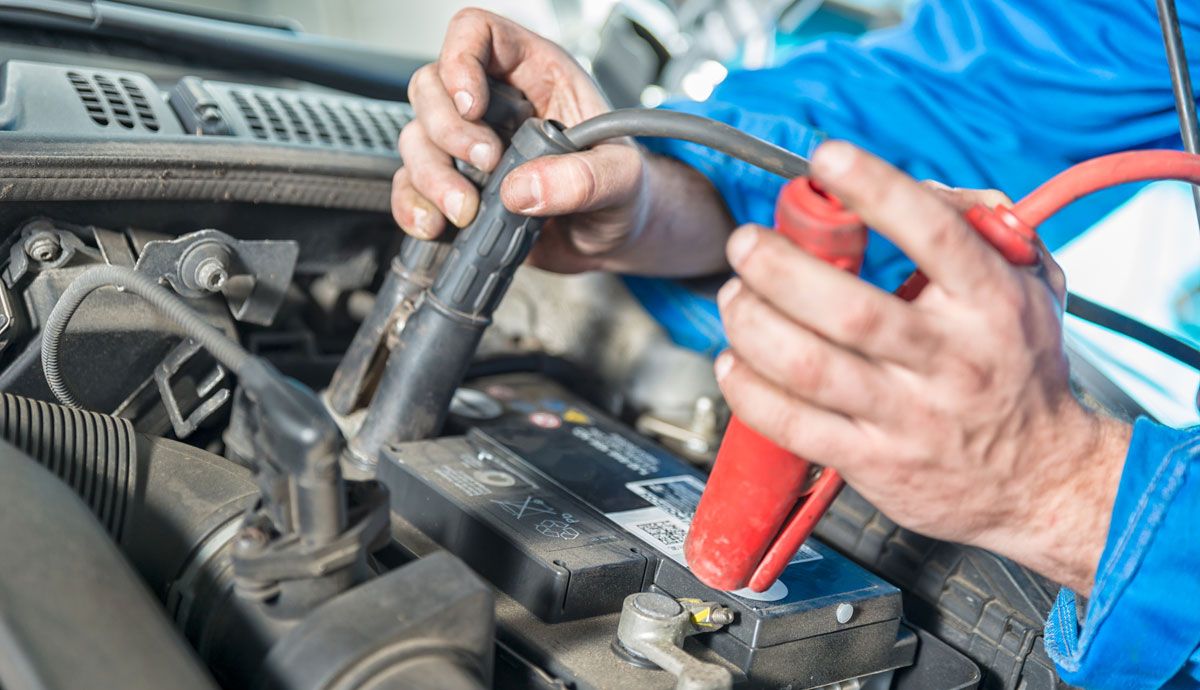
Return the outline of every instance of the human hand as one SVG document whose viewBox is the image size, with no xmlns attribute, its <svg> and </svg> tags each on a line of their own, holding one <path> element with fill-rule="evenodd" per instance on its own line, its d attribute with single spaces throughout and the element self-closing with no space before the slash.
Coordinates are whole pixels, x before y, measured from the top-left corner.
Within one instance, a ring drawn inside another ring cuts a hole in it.
<svg viewBox="0 0 1200 690">
<path fill-rule="evenodd" d="M 980 200 L 979 195 L 926 188 L 880 160 L 842 142 L 830 142 L 816 152 L 811 170 L 816 181 L 907 253 L 932 281 L 915 301 L 907 303 L 804 253 L 781 236 L 757 227 L 741 227 L 727 245 L 728 259 L 739 275 L 723 288 L 718 299 L 732 348 L 715 363 L 720 386 L 738 417 L 773 441 L 805 458 L 837 469 L 847 481 L 897 523 L 930 536 L 988 548 L 1019 561 L 1087 595 L 1102 550 L 1130 433 L 1127 425 L 1087 412 L 1071 394 L 1062 341 L 1062 273 L 1044 251 L 1041 271 L 1011 266 L 962 219 L 961 210 Z"/>
<path fill-rule="evenodd" d="M 568 126 L 611 109 L 586 72 L 562 48 L 513 22 L 482 10 L 466 9 L 451 20 L 438 61 L 415 72 L 408 93 L 417 117 L 402 130 L 398 147 L 405 164 L 395 175 L 391 204 L 396 221 L 408 234 L 425 239 L 435 238 L 445 230 L 446 219 L 463 228 L 476 216 L 480 201 L 477 189 L 454 168 L 452 158 L 464 159 L 485 172 L 494 169 L 503 152 L 498 136 L 481 121 L 488 101 L 487 75 L 518 87 L 532 103 L 537 117 L 557 120 Z M 597 258 L 621 248 L 641 226 L 647 215 L 646 161 L 631 141 L 602 144 L 582 153 L 542 158 L 528 163 L 509 174 L 501 186 L 501 200 L 510 211 L 532 216 L 562 216 L 547 225 L 530 261 L 550 270 L 573 272 L 600 267 Z"/>
</svg>

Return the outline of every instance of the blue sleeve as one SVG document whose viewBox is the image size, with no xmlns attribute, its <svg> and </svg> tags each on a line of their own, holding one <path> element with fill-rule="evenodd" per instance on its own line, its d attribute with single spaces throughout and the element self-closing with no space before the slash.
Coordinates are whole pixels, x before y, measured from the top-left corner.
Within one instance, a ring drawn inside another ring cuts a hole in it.
<svg viewBox="0 0 1200 690">
<path fill-rule="evenodd" d="M 1154 3 L 1123 0 L 920 0 L 903 25 L 853 38 L 832 38 L 808 44 L 783 65 L 769 69 L 731 73 L 706 102 L 677 102 L 664 106 L 714 118 L 806 156 L 825 138 L 847 139 L 867 148 L 919 179 L 934 179 L 959 187 L 998 188 L 1016 200 L 1068 165 L 1117 150 L 1179 146 L 1178 127 Z M 696 145 L 670 140 L 644 140 L 651 151 L 677 158 L 703 172 L 714 184 L 738 223 L 772 224 L 773 206 L 783 180 Z M 1040 228 L 1049 247 L 1058 248 L 1128 197 L 1131 189 L 1117 189 L 1081 201 Z M 895 246 L 874 236 L 864 264 L 863 277 L 887 289 L 896 287 L 912 266 Z M 1178 7 L 1192 57 L 1200 55 L 1200 2 L 1183 2 Z M 636 293 L 655 292 L 654 300 L 674 303 L 687 297 L 687 289 L 640 279 L 630 282 Z M 715 314 L 713 304 L 703 301 L 684 310 Z M 680 323 L 686 330 L 693 319 L 685 314 Z M 723 344 L 712 340 L 705 349 L 718 349 Z"/>
<path fill-rule="evenodd" d="M 1045 645 L 1066 683 L 1097 690 L 1200 687 L 1200 554 L 1200 427 L 1184 431 L 1171 429 L 1143 419 L 1136 423 L 1113 510 L 1111 525 L 1084 620 L 1078 621 L 1076 596 L 1064 589 L 1050 613 L 1045 630 Z"/>
</svg>

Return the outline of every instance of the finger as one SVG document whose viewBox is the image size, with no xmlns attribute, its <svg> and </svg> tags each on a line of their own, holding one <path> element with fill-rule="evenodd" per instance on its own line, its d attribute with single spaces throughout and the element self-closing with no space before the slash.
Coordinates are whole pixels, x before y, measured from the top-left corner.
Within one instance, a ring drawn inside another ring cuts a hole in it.
<svg viewBox="0 0 1200 690">
<path fill-rule="evenodd" d="M 460 115 L 467 120 L 479 120 L 487 110 L 488 97 L 487 74 L 501 76 L 511 71 L 521 62 L 527 43 L 546 40 L 520 26 L 484 10 L 469 8 L 458 12 L 450 22 L 437 63 L 439 76 Z"/>
<path fill-rule="evenodd" d="M 391 197 L 391 205 L 393 216 L 399 226 L 408 234 L 421 239 L 432 239 L 441 234 L 445 225 L 444 218 L 434 205 L 418 193 L 412 186 L 407 169 L 402 167 L 394 176 Z"/>
<path fill-rule="evenodd" d="M 739 419 L 776 444 L 811 461 L 836 468 L 857 464 L 872 454 L 869 445 L 861 442 L 864 433 L 847 418 L 791 396 L 769 382 L 744 363 L 735 353 L 727 351 L 718 357 L 715 368 L 718 383 L 726 400 Z"/>
<path fill-rule="evenodd" d="M 932 327 L 927 314 L 867 283 L 808 254 L 780 235 L 755 226 L 745 226 L 735 232 L 728 243 L 727 252 L 730 264 L 752 290 L 789 318 L 835 342 L 853 349 L 869 358 L 891 361 L 916 370 L 925 370 L 940 345 L 939 331 Z"/>
<path fill-rule="evenodd" d="M 478 191 L 471 183 L 454 169 L 450 156 L 440 149 L 427 137 L 422 125 L 418 120 L 406 125 L 400 135 L 400 153 L 411 184 L 423 197 L 433 202 L 443 215 L 458 227 L 465 227 L 474 217 L 478 209 L 479 199 Z"/>
<path fill-rule="evenodd" d="M 529 256 L 529 264 L 547 271 L 563 274 L 574 274 L 601 269 L 602 259 L 595 256 L 581 253 L 574 239 L 575 234 L 569 227 L 565 227 L 556 219 L 549 222 L 543 229 Z"/>
<path fill-rule="evenodd" d="M 426 135 L 438 148 L 454 157 L 468 162 L 480 170 L 491 171 L 501 156 L 501 144 L 497 135 L 487 125 L 463 120 L 438 76 L 436 66 L 426 65 L 415 72 L 409 84 L 409 98 L 414 107 L 414 112 Z"/>
<path fill-rule="evenodd" d="M 888 416 L 889 411 L 883 403 L 887 396 L 881 385 L 885 372 L 859 356 L 824 339 L 782 315 L 734 278 L 722 288 L 717 297 L 723 323 L 732 348 L 740 359 L 762 376 L 795 396 L 821 407 L 850 417 L 877 420 Z"/>
<path fill-rule="evenodd" d="M 643 159 L 635 147 L 617 144 L 606 144 L 578 153 L 543 157 L 526 163 L 507 175 L 501 186 L 501 198 L 506 207 L 513 212 L 539 217 L 565 215 L 599 210 L 630 202 L 640 190 L 644 180 Z"/>
<path fill-rule="evenodd" d="M 994 209 L 998 206 L 1012 206 L 1013 202 L 1008 196 L 999 190 L 991 189 L 974 189 L 954 188 L 933 180 L 925 180 L 920 184 L 961 212 L 965 212 L 978 205 L 982 205 L 990 209 Z"/>
<path fill-rule="evenodd" d="M 834 141 L 821 145 L 813 156 L 812 171 L 815 178 L 828 191 L 861 216 L 866 223 L 896 243 L 932 280 L 948 293 L 977 297 L 990 286 L 1011 278 L 1011 270 L 999 253 L 988 245 L 962 218 L 960 212 L 911 178 L 883 161 L 845 142 Z"/>
</svg>

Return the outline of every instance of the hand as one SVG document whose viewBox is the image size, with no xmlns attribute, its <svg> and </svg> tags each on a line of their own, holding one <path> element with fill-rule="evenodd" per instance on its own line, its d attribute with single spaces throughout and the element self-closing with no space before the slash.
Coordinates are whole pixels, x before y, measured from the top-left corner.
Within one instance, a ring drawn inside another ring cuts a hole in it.
<svg viewBox="0 0 1200 690">
<path fill-rule="evenodd" d="M 451 20 L 438 61 L 415 72 L 408 91 L 417 117 L 401 131 L 399 146 L 405 164 L 395 177 L 392 200 L 394 217 L 404 230 L 420 238 L 434 238 L 443 231 L 446 219 L 463 228 L 474 218 L 480 204 L 476 188 L 454 169 L 451 157 L 462 159 L 487 172 L 494 168 L 503 152 L 498 136 L 480 120 L 488 105 L 487 74 L 507 82 L 523 91 L 534 106 L 537 117 L 555 119 L 569 126 L 609 110 L 609 105 L 584 70 L 560 47 L 512 22 L 482 10 L 469 9 L 460 12 Z M 548 229 L 534 257 L 550 268 L 567 271 L 581 270 L 589 257 L 621 246 L 644 215 L 644 162 L 638 149 L 628 142 L 601 145 L 580 154 L 541 159 L 521 167 L 506 178 L 501 191 L 504 206 L 515 212 L 536 216 L 567 216 Z"/>
<path fill-rule="evenodd" d="M 961 212 L 984 196 L 924 187 L 882 161 L 843 142 L 831 142 L 818 149 L 811 168 L 816 181 L 905 251 L 932 281 L 913 303 L 904 302 L 802 252 L 781 236 L 757 227 L 739 228 L 726 247 L 731 264 L 740 275 L 723 288 L 718 299 L 732 348 L 715 363 L 720 386 L 739 417 L 775 442 L 804 457 L 837 469 L 850 484 L 899 524 L 932 537 L 982 546 L 1012 558 L 1087 596 L 1102 551 L 1130 432 L 1128 426 L 1086 411 L 1071 393 L 1062 336 L 1062 272 L 1043 251 L 1043 271 L 1012 267 L 963 220 Z"/>
<path fill-rule="evenodd" d="M 676 162 L 647 156 L 629 140 L 603 144 L 577 154 L 548 157 L 529 162 L 508 175 L 501 187 L 501 199 L 508 210 L 530 216 L 555 217 L 545 228 L 529 259 L 534 265 L 560 272 L 599 270 L 688 277 L 727 269 L 721 247 L 733 225 L 717 193 L 701 174 Z M 485 171 L 493 170 L 503 152 L 497 135 L 479 120 L 487 108 L 489 74 L 522 90 L 534 107 L 536 117 L 555 119 L 569 126 L 611 109 L 586 72 L 560 47 L 515 23 L 482 10 L 467 9 L 451 20 L 438 61 L 415 72 L 408 93 L 417 117 L 401 133 L 399 147 L 405 165 L 395 175 L 391 206 L 397 223 L 410 235 L 429 240 L 444 232 L 447 217 L 457 227 L 467 226 L 478 212 L 479 195 L 475 187 L 454 168 L 452 158 L 462 159 Z"/>
</svg>

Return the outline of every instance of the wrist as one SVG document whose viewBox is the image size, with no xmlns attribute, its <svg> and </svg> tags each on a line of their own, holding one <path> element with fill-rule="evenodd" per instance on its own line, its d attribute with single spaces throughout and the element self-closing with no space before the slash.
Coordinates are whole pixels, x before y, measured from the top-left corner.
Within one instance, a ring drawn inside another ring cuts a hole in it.
<svg viewBox="0 0 1200 690">
<path fill-rule="evenodd" d="M 1097 567 L 1107 539 L 1113 507 L 1132 433 L 1131 426 L 1121 421 L 1085 410 L 1072 399 L 1069 404 L 1073 407 L 1066 420 L 1059 420 L 1045 440 L 1047 452 L 1040 453 L 1037 462 L 1024 464 L 1023 481 L 1015 482 L 1019 492 L 1011 498 L 1012 511 L 1002 525 L 980 539 L 979 545 L 1011 558 L 1086 597 L 1090 594 Z"/>
</svg>

